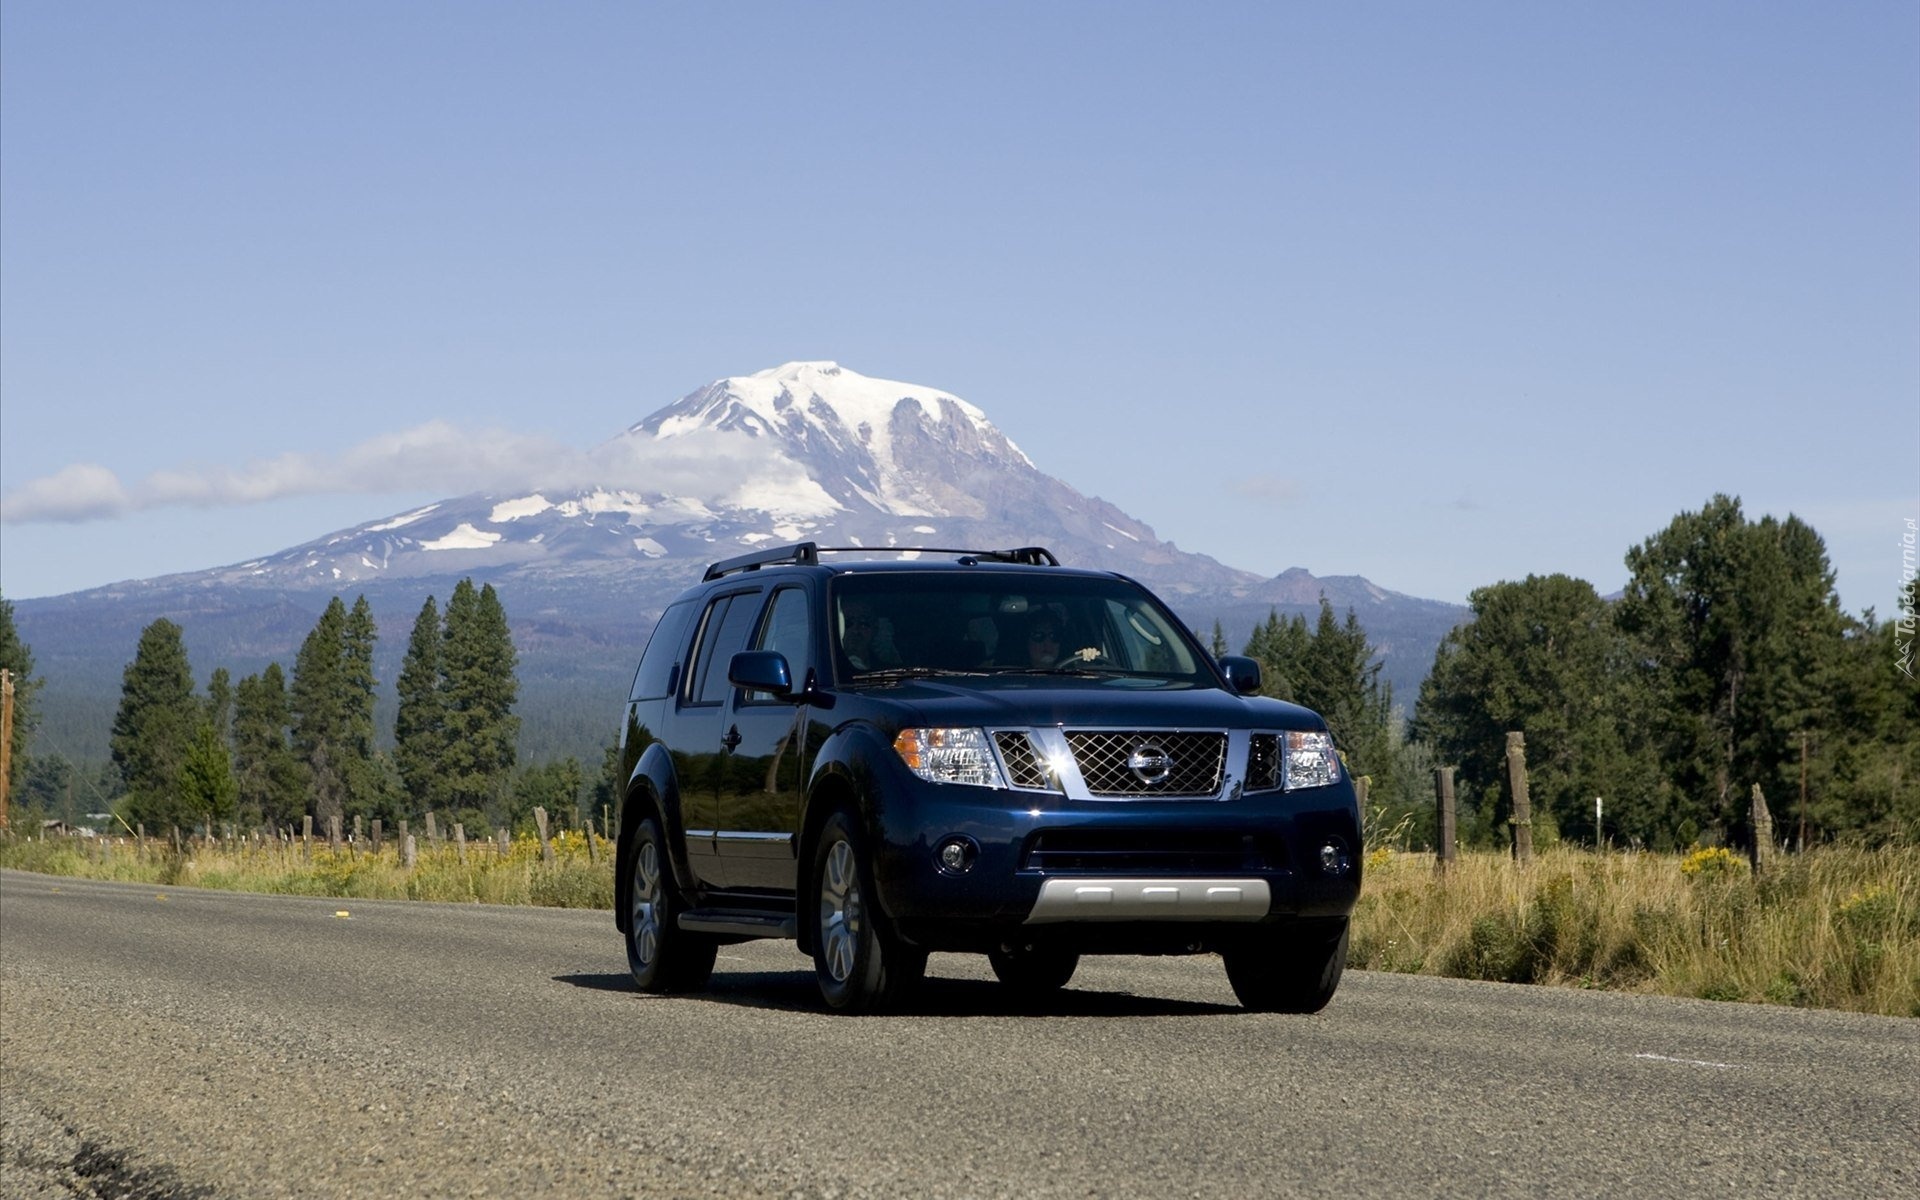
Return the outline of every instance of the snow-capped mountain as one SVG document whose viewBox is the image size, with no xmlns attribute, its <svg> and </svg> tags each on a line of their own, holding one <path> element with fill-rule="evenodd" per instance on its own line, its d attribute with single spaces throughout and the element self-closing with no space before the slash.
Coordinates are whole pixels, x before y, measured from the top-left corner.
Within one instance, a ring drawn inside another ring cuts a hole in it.
<svg viewBox="0 0 1920 1200">
<path fill-rule="evenodd" d="M 1129 515 L 1046 475 L 974 405 L 937 389 L 864 376 L 831 362 L 797 362 L 746 376 L 718 380 L 645 418 L 592 452 L 608 478 L 589 484 L 465 496 L 375 520 L 259 560 L 213 572 L 224 584 L 346 588 L 386 580 L 469 573 L 486 577 L 604 575 L 671 566 L 678 575 L 759 546 L 806 540 L 843 545 L 984 547 L 1041 542 L 1074 563 L 1117 567 L 1182 590 L 1250 584 L 1258 577 L 1176 549 Z"/>
<path fill-rule="evenodd" d="M 937 389 L 864 376 L 830 362 L 799 362 L 707 385 L 646 417 L 548 478 L 514 490 L 453 498 L 366 522 L 255 561 L 15 603 L 16 620 L 48 683 L 40 698 L 48 729 L 65 729 L 64 752 L 87 760 L 103 757 L 120 676 L 145 624 L 162 615 L 182 625 L 197 673 L 224 665 L 237 678 L 277 659 L 285 667 L 330 596 L 367 596 L 380 626 L 377 676 L 392 680 L 414 616 L 430 594 L 444 600 L 461 576 L 498 586 L 519 649 L 523 734 L 529 755 L 569 754 L 593 763 L 654 619 L 711 562 L 761 547 L 806 540 L 833 546 L 992 548 L 1040 544 L 1071 565 L 1122 570 L 1155 588 L 1203 637 L 1218 619 L 1235 649 L 1269 612 L 1313 614 L 1323 594 L 1339 611 L 1355 608 L 1402 700 L 1409 704 L 1441 638 L 1466 610 L 1383 590 L 1359 577 L 1317 578 L 1298 568 L 1270 580 L 1162 542 L 1148 525 L 1042 472 L 977 406 Z"/>
</svg>

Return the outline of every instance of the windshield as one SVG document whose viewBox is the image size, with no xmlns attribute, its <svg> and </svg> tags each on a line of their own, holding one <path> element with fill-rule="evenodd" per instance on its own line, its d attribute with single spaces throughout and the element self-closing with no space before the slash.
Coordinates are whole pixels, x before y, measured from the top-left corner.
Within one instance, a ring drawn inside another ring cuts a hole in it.
<svg viewBox="0 0 1920 1200">
<path fill-rule="evenodd" d="M 1106 674 L 1215 683 L 1173 617 L 1152 597 L 1137 586 L 1120 579 L 969 569 L 951 571 L 839 576 L 834 586 L 833 637 L 842 677 L 918 674 Z"/>
</svg>

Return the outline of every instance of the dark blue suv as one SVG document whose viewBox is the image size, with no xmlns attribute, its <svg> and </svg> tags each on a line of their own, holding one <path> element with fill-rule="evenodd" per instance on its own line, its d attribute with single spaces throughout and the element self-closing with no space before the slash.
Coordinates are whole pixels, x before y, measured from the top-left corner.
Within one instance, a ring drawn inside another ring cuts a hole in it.
<svg viewBox="0 0 1920 1200">
<path fill-rule="evenodd" d="M 833 1009 L 866 1013 L 891 1007 L 922 977 L 930 950 L 984 953 L 1006 985 L 1035 992 L 1065 986 L 1083 953 L 1220 953 L 1235 993 L 1249 1009 L 1311 1013 L 1331 1000 L 1346 962 L 1348 921 L 1361 887 L 1360 811 L 1323 719 L 1301 707 L 1257 696 L 1259 669 L 1250 658 L 1210 658 L 1178 619 L 1142 586 L 1119 574 L 1062 568 L 1045 549 L 892 551 L 895 561 L 854 561 L 806 542 L 721 561 L 665 611 L 643 655 L 627 705 L 616 911 L 635 981 L 643 991 L 695 990 L 709 979 L 720 944 L 760 937 L 791 937 L 813 958 L 824 999 Z"/>
</svg>

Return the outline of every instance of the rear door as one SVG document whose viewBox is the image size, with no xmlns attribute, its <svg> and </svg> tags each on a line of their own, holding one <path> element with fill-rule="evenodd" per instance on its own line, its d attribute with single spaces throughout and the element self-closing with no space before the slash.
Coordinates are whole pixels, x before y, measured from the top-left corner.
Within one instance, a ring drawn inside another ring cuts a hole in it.
<svg viewBox="0 0 1920 1200">
<path fill-rule="evenodd" d="M 676 709 L 673 751 L 689 863 L 700 882 L 708 886 L 725 886 L 714 842 L 720 822 L 720 798 L 730 758 L 724 736 L 730 687 L 725 676 L 732 654 L 743 648 L 760 607 L 761 591 L 757 588 L 733 590 L 711 598 L 704 613 L 687 669 L 683 671 Z"/>
</svg>

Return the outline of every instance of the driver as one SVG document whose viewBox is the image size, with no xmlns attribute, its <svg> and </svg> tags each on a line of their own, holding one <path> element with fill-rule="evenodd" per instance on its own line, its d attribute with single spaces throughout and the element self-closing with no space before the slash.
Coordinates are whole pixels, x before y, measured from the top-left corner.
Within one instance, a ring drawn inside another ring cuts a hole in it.
<svg viewBox="0 0 1920 1200">
<path fill-rule="evenodd" d="M 1035 614 L 1028 622 L 1027 639 L 1029 665 L 1035 667 L 1054 667 L 1061 659 L 1059 624 L 1053 614 L 1044 610 Z"/>
</svg>

